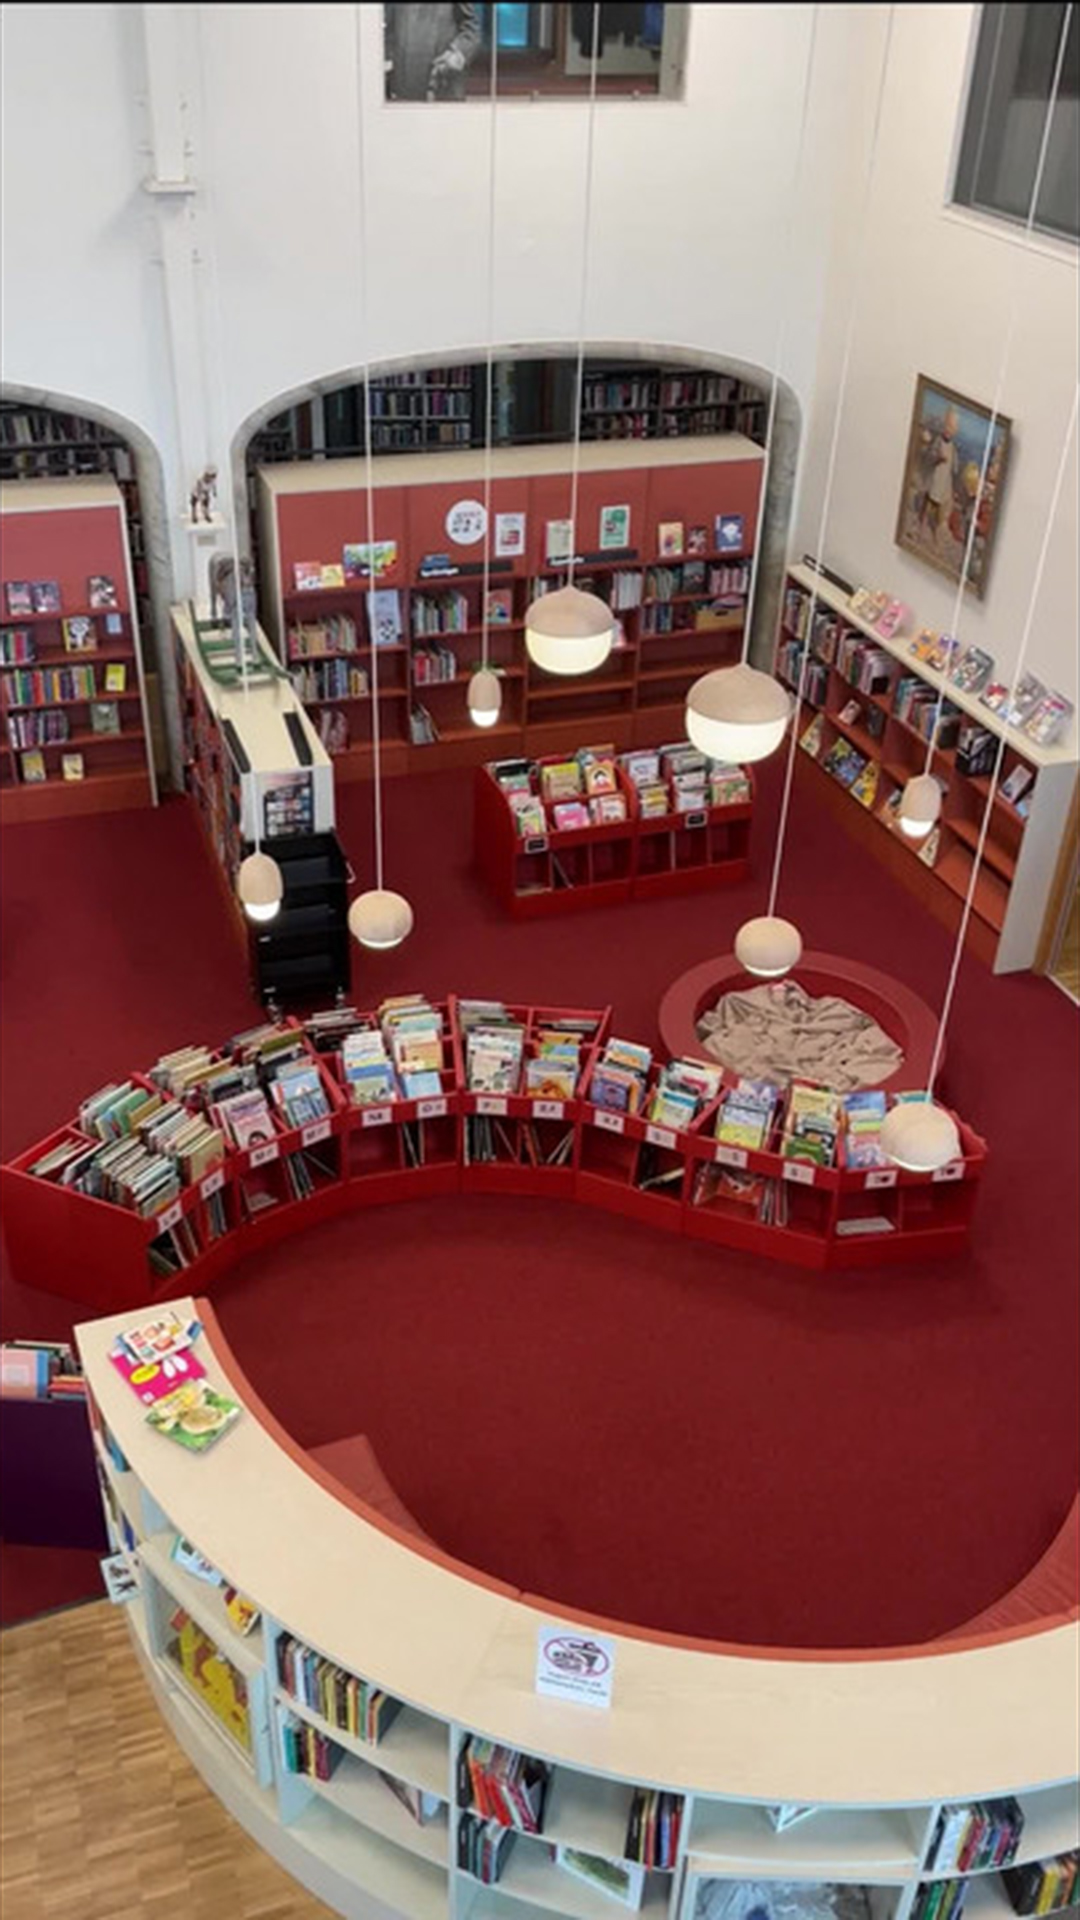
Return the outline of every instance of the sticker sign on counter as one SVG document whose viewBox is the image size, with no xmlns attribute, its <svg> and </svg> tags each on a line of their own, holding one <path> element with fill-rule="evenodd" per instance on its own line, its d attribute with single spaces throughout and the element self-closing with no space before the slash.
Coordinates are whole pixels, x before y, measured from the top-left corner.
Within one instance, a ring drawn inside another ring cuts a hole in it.
<svg viewBox="0 0 1080 1920">
<path fill-rule="evenodd" d="M 542 1625 L 538 1630 L 536 1690 L 539 1694 L 604 1709 L 610 1708 L 614 1673 L 615 1647 L 612 1638 L 602 1635 L 587 1635 L 553 1625 Z"/>
</svg>

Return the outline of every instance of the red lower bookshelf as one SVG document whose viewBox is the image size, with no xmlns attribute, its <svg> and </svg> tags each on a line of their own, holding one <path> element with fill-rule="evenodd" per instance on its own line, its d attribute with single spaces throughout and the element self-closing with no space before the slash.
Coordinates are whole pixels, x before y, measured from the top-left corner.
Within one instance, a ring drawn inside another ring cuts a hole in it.
<svg viewBox="0 0 1080 1920">
<path fill-rule="evenodd" d="M 957 1253 L 968 1244 L 987 1146 L 960 1120 L 961 1157 L 933 1174 L 909 1174 L 889 1165 L 817 1165 L 786 1157 L 776 1124 L 759 1152 L 723 1145 L 712 1130 L 718 1102 L 734 1077 L 716 1070 L 719 1091 L 688 1126 L 674 1126 L 594 1104 L 589 1094 L 602 1045 L 632 1046 L 610 1040 L 611 1010 L 503 1006 L 451 997 L 434 1009 L 441 1061 L 423 1093 L 357 1102 L 342 1063 L 340 1031 L 378 1032 L 386 1015 L 345 1009 L 259 1031 L 298 1036 L 319 1064 L 328 1110 L 302 1125 L 275 1124 L 274 1136 L 223 1156 L 148 1217 L 32 1170 L 64 1145 L 88 1151 L 97 1143 L 75 1123 L 59 1128 L 0 1168 L 4 1228 L 12 1274 L 19 1281 L 108 1312 L 171 1293 L 181 1272 L 204 1288 L 243 1258 L 326 1217 L 424 1194 L 486 1191 L 580 1200 L 677 1233 L 815 1268 L 868 1266 Z M 477 1063 L 468 1033 L 494 1007 L 505 1028 L 521 1033 L 520 1067 L 509 1084 Z M 559 1045 L 574 1061 L 566 1079 Z M 131 1077 L 140 1088 L 156 1084 L 142 1074 Z M 231 1041 L 215 1059 L 229 1060 Z"/>
</svg>

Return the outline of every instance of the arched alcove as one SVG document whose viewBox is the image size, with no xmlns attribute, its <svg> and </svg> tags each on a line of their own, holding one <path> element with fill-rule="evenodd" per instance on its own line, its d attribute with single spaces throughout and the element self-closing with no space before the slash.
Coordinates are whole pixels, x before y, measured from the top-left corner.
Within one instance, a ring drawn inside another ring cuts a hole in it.
<svg viewBox="0 0 1080 1920">
<path fill-rule="evenodd" d="M 792 387 L 778 378 L 774 418 L 769 443 L 759 577 L 750 646 L 752 656 L 760 665 L 771 661 L 802 429 L 802 408 Z M 774 376 L 764 366 L 725 355 L 649 342 L 589 341 L 586 360 L 723 375 L 755 387 L 763 397 L 762 422 L 765 418 Z M 234 438 L 231 452 L 235 498 L 250 497 L 250 452 L 253 443 L 268 424 L 283 413 L 362 383 L 364 367 L 345 368 L 273 397 L 242 422 Z M 372 362 L 370 370 L 372 381 L 447 364 L 484 368 L 487 350 L 479 347 Z M 573 343 L 517 342 L 494 347 L 493 362 L 548 362 L 572 377 L 578 349 Z M 334 449 L 313 449 L 308 458 L 334 458 Z M 251 527 L 242 529 L 248 552 L 254 544 Z M 647 462 L 648 437 L 643 437 L 643 464 Z M 536 441 L 541 435 L 527 434 L 522 442 Z M 570 438 L 571 425 L 562 437 Z"/>
</svg>

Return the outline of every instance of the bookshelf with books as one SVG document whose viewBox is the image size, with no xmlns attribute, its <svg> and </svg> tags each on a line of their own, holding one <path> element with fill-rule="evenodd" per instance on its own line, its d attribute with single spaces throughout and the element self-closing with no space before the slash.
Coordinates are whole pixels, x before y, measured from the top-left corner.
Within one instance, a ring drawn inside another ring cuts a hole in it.
<svg viewBox="0 0 1080 1920">
<path fill-rule="evenodd" d="M 240 1409 L 226 1436 L 198 1456 L 149 1427 L 145 1409 L 109 1357 L 131 1311 L 76 1328 L 94 1429 L 125 1480 L 138 1523 L 127 1536 L 140 1590 L 126 1610 L 135 1660 L 186 1755 L 243 1826 L 301 1883 L 343 1916 L 377 1909 L 414 1920 L 511 1920 L 521 1912 L 598 1920 L 615 1905 L 681 1920 L 773 1910 L 792 1920 L 924 1920 L 965 1907 L 975 1919 L 1056 1911 L 1074 1898 L 1078 1839 L 1073 1681 L 1078 1628 L 1075 1612 L 1031 1620 L 1022 1634 L 946 1635 L 917 1646 L 829 1653 L 682 1640 L 571 1610 L 481 1573 L 388 1521 L 299 1447 L 265 1410 L 230 1351 L 208 1300 L 180 1296 L 157 1309 L 199 1326 L 192 1350 L 214 1391 Z M 603 1647 L 615 1664 L 611 1704 L 601 1711 L 544 1695 L 537 1686 L 537 1643 L 557 1632 L 568 1646 Z M 911 1711 L 913 1693 L 935 1701 L 932 1721 Z M 192 1682 L 198 1660 L 208 1669 L 206 1699 Z"/>
<path fill-rule="evenodd" d="M 652 367 L 638 363 L 604 365 L 586 361 L 582 392 L 581 433 L 584 441 L 663 438 L 735 432 L 764 444 L 768 405 L 767 394 L 753 384 L 716 371 L 679 367 Z"/>
<path fill-rule="evenodd" d="M 645 465 L 633 446 L 609 444 L 582 449 L 576 582 L 610 602 L 617 625 L 616 646 L 600 670 L 579 679 L 545 674 L 530 662 L 524 644 L 525 613 L 534 598 L 567 577 L 565 535 L 572 450 L 566 446 L 494 449 L 492 475 L 487 654 L 503 683 L 503 708 L 495 728 L 480 730 L 469 721 L 464 693 L 483 652 L 484 456 L 478 452 L 379 460 L 375 476 L 375 590 L 381 595 L 375 630 L 368 613 L 367 502 L 362 461 L 267 465 L 257 475 L 262 600 L 269 629 L 333 757 L 336 778 L 365 777 L 371 770 L 371 640 L 379 632 L 380 727 L 385 771 L 400 772 L 475 764 L 492 753 L 557 754 L 589 730 L 625 749 L 676 737 L 682 730 L 686 692 L 700 674 L 739 658 L 762 471 L 761 448 L 734 433 L 654 446 Z"/>
<path fill-rule="evenodd" d="M 788 571 L 775 659 L 777 676 L 796 691 L 807 637 L 810 647 L 799 724 L 799 769 L 815 766 L 814 785 L 846 828 L 858 834 L 895 875 L 951 927 L 957 928 L 973 870 L 995 757 L 1004 743 L 1001 770 L 979 867 L 967 937 L 974 950 L 998 972 L 1034 965 L 1076 781 L 1076 744 L 1041 744 L 976 691 L 993 662 L 977 649 L 951 646 L 946 637 L 918 630 L 909 614 L 904 635 L 887 636 L 853 609 L 848 594 L 817 576 L 812 632 L 807 635 L 815 576 L 806 566 L 795 566 Z M 907 778 L 923 771 L 940 703 L 938 734 L 931 770 L 944 789 L 940 823 L 924 841 L 907 840 L 896 824 L 895 809 Z M 996 700 L 1008 690 L 987 685 L 981 691 Z"/>
<path fill-rule="evenodd" d="M 4 563 L 0 617 L 0 698 L 3 708 L 4 738 L 0 764 L 0 819 L 12 822 L 156 804 L 157 796 L 139 629 L 123 495 L 108 475 L 18 481 L 0 486 Z"/>
</svg>

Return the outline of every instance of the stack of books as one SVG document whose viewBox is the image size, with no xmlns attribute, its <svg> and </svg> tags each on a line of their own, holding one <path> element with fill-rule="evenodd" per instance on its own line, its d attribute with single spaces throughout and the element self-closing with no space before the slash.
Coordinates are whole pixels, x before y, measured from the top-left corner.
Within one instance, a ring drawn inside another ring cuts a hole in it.
<svg viewBox="0 0 1080 1920">
<path fill-rule="evenodd" d="M 588 1090 L 588 1098 L 593 1105 L 604 1110 L 634 1115 L 643 1107 L 652 1058 L 651 1049 L 646 1046 L 613 1037 L 607 1041 L 602 1054 L 593 1067 Z"/>
<path fill-rule="evenodd" d="M 740 1076 L 735 1085 L 725 1093 L 716 1115 L 714 1132 L 717 1142 L 751 1151 L 763 1151 L 767 1149 L 774 1119 L 782 1096 L 779 1087 L 763 1079 L 754 1079 Z"/>
<path fill-rule="evenodd" d="M 807 1161 L 826 1168 L 834 1164 L 841 1124 L 840 1096 L 828 1089 L 793 1080 L 789 1092 L 780 1151 L 783 1157 Z"/>
<path fill-rule="evenodd" d="M 276 1130 L 266 1095 L 258 1086 L 212 1102 L 210 1110 L 216 1123 L 238 1150 L 245 1151 L 276 1139 Z"/>
<path fill-rule="evenodd" d="M 469 1873 L 483 1884 L 492 1885 L 498 1882 L 516 1838 L 515 1828 L 492 1821 L 487 1821 L 467 1812 L 460 1819 L 458 1825 L 457 1866 Z"/>
<path fill-rule="evenodd" d="M 86 1399 L 86 1384 L 77 1359 L 69 1343 L 25 1340 L 13 1340 L 0 1346 L 0 1397 L 26 1399 Z"/>
<path fill-rule="evenodd" d="M 974 1871 L 1011 1865 L 1018 1850 L 1024 1827 L 1024 1813 L 1018 1801 L 1010 1796 L 1000 1800 L 944 1807 L 939 1814 L 927 1856 L 927 1868 L 945 1873 Z"/>
<path fill-rule="evenodd" d="M 850 1168 L 871 1168 L 887 1165 L 887 1158 L 880 1145 L 880 1133 L 887 1111 L 886 1095 L 880 1088 L 863 1088 L 847 1093 L 842 1100 L 843 1122 L 843 1156 L 845 1165 Z"/>
<path fill-rule="evenodd" d="M 636 1788 L 632 1797 L 623 1852 L 623 1858 L 651 1869 L 670 1871 L 676 1863 L 680 1827 L 683 1810 L 683 1799 L 678 1794 L 651 1789 Z"/>
<path fill-rule="evenodd" d="M 1001 1877 L 1014 1912 L 1023 1916 L 1043 1915 L 1077 1906 L 1080 1893 L 1080 1852 L 1074 1850 L 1055 1858 L 1030 1863 L 1001 1872 Z"/>
<path fill-rule="evenodd" d="M 341 1056 L 343 1078 L 351 1105 L 363 1107 L 381 1105 L 398 1098 L 399 1090 L 392 1062 L 381 1030 L 373 1028 L 364 1028 L 344 1035 Z"/>
<path fill-rule="evenodd" d="M 581 1069 L 581 1037 L 570 1033 L 542 1030 L 530 1044 L 530 1056 L 524 1061 L 524 1092 L 536 1098 L 564 1101 L 574 1099 Z"/>
<path fill-rule="evenodd" d="M 383 1000 L 377 1014 L 382 1034 L 392 1060 L 402 1096 L 409 1100 L 437 1096 L 442 1091 L 443 1051 L 443 1023 L 441 1014 L 420 993 Z"/>
<path fill-rule="evenodd" d="M 460 1748 L 457 1771 L 458 1806 L 465 1810 L 477 1810 L 485 1819 L 532 1834 L 541 1834 L 551 1771 L 548 1763 L 470 1734 Z"/>
<path fill-rule="evenodd" d="M 275 1642 L 276 1665 L 279 1683 L 290 1696 L 316 1713 L 331 1726 L 373 1745 L 379 1742 L 400 1711 L 402 1703 L 317 1653 L 290 1635 L 282 1634 Z"/>
<path fill-rule="evenodd" d="M 330 1779 L 342 1757 L 344 1750 L 324 1734 L 289 1712 L 282 1716 L 281 1735 L 284 1763 L 287 1771 L 324 1781 Z"/>
<path fill-rule="evenodd" d="M 660 1071 L 648 1105 L 647 1116 L 650 1121 L 663 1127 L 686 1130 L 702 1110 L 714 1100 L 719 1089 L 722 1076 L 721 1069 L 710 1067 L 700 1062 L 678 1059 L 664 1065 Z"/>
<path fill-rule="evenodd" d="M 331 1110 L 328 1096 L 315 1063 L 305 1058 L 288 1060 L 271 1072 L 269 1090 L 274 1104 L 286 1126 L 292 1128 L 303 1126 L 317 1119 L 328 1117 Z"/>
</svg>

